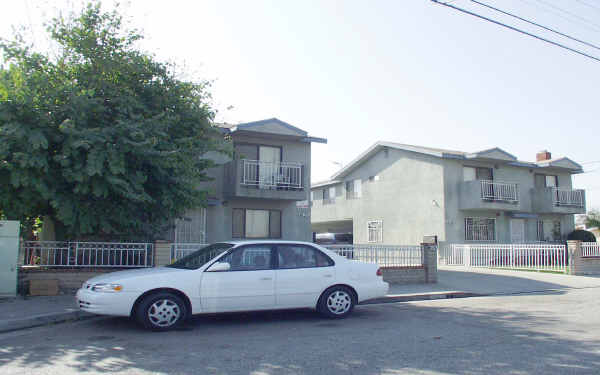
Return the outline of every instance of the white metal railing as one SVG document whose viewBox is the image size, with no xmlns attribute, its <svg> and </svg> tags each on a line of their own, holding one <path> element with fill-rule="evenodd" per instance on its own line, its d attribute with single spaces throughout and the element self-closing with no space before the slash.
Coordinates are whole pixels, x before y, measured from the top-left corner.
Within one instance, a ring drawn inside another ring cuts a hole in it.
<svg viewBox="0 0 600 375">
<path fill-rule="evenodd" d="M 252 160 L 242 159 L 242 168 L 241 185 L 257 186 L 260 188 L 278 188 L 303 189 L 302 174 L 302 164 L 293 162 L 283 162 L 277 163 Z"/>
<path fill-rule="evenodd" d="M 383 267 L 396 267 L 419 266 L 423 266 L 423 251 L 421 246 L 380 245 L 327 245 L 326 248 L 350 259 L 371 263 L 375 263 Z"/>
<path fill-rule="evenodd" d="M 582 242 L 581 244 L 582 252 L 582 256 L 587 257 L 600 257 L 600 243 L 598 242 Z"/>
<path fill-rule="evenodd" d="M 170 256 L 171 263 L 187 255 L 208 245 L 204 243 L 173 243 L 171 246 L 171 258 Z"/>
<path fill-rule="evenodd" d="M 122 243 L 100 242 L 71 242 L 49 241 L 25 241 L 20 244 L 23 257 L 23 266 L 73 267 L 153 267 L 153 243 Z"/>
<path fill-rule="evenodd" d="M 480 180 L 481 188 L 481 198 L 485 200 L 503 201 L 512 202 L 519 202 L 518 185 L 513 183 L 505 183 L 495 182 L 487 180 Z"/>
<path fill-rule="evenodd" d="M 324 198 L 322 201 L 322 205 L 328 205 L 335 204 L 335 198 Z"/>
<path fill-rule="evenodd" d="M 553 201 L 555 206 L 565 206 L 584 207 L 584 190 L 580 189 L 573 190 L 554 188 L 552 188 Z"/>
<path fill-rule="evenodd" d="M 508 268 L 513 269 L 549 270 L 558 271 L 566 271 L 567 263 L 567 255 L 566 246 L 562 244 L 449 244 L 440 246 L 439 257 L 439 264 L 473 267 Z"/>
</svg>

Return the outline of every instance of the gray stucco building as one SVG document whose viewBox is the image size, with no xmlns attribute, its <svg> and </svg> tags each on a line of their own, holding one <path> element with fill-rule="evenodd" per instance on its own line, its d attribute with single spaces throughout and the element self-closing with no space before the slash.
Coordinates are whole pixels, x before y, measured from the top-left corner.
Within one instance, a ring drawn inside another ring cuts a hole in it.
<svg viewBox="0 0 600 375">
<path fill-rule="evenodd" d="M 338 172 L 328 181 L 313 184 L 311 188 L 311 222 L 313 232 L 353 233 L 354 243 L 418 244 L 425 235 L 437 235 L 439 241 L 457 243 L 482 242 L 518 243 L 563 240 L 574 228 L 574 214 L 585 213 L 585 191 L 572 189 L 571 175 L 582 172 L 582 167 L 568 158 L 552 159 L 548 151 L 537 153 L 535 162 L 525 162 L 498 148 L 471 153 L 407 145 L 388 142 L 378 142 Z"/>
<path fill-rule="evenodd" d="M 274 118 L 265 120 L 234 125 L 224 124 L 219 125 L 227 142 L 231 142 L 233 157 L 220 154 L 211 155 L 212 159 L 217 162 L 218 166 L 208 171 L 212 181 L 205 183 L 201 188 L 210 191 L 208 207 L 189 211 L 175 223 L 175 229 L 170 235 L 169 240 L 178 243 L 209 243 L 234 239 L 255 238 L 280 238 L 288 240 L 311 240 L 310 219 L 308 209 L 304 209 L 302 202 L 307 204 L 309 196 L 311 163 L 311 142 L 327 143 L 325 139 L 311 137 L 304 131 L 280 120 Z"/>
</svg>

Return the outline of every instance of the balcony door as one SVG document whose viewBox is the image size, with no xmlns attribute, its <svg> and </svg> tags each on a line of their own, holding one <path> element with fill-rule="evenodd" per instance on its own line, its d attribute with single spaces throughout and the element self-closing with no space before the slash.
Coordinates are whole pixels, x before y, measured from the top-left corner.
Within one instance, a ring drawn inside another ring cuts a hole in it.
<svg viewBox="0 0 600 375">
<path fill-rule="evenodd" d="M 278 181 L 281 158 L 281 148 L 269 146 L 259 146 L 259 168 L 260 188 L 276 187 Z"/>
</svg>

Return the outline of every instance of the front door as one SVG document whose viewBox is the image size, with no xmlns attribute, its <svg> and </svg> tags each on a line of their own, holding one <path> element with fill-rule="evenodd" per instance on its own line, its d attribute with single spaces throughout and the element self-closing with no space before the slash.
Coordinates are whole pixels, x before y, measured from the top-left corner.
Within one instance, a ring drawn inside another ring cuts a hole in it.
<svg viewBox="0 0 600 375">
<path fill-rule="evenodd" d="M 273 262 L 271 245 L 248 245 L 236 249 L 218 261 L 230 263 L 230 271 L 211 272 L 205 271 L 202 276 L 201 283 L 201 301 L 203 312 L 245 311 L 271 309 L 275 307 L 275 272 L 272 266 Z"/>
<path fill-rule="evenodd" d="M 524 243 L 525 241 L 525 223 L 524 219 L 511 219 L 510 222 L 511 242 L 514 243 Z"/>
</svg>

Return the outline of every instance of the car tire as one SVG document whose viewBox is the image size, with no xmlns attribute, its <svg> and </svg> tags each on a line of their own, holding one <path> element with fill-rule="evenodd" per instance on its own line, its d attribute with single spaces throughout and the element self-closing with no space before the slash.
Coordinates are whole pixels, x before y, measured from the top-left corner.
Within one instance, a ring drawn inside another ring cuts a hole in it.
<svg viewBox="0 0 600 375">
<path fill-rule="evenodd" d="M 141 302 L 136 310 L 136 320 L 144 327 L 156 331 L 165 331 L 178 327 L 187 317 L 187 310 L 186 305 L 180 297 L 172 293 L 165 292 L 151 294 L 145 297 Z"/>
<path fill-rule="evenodd" d="M 343 318 L 349 315 L 352 311 L 356 303 L 356 298 L 354 293 L 350 288 L 343 286 L 334 286 L 324 291 L 320 297 L 317 306 L 317 311 L 326 317 L 331 318 Z"/>
</svg>

